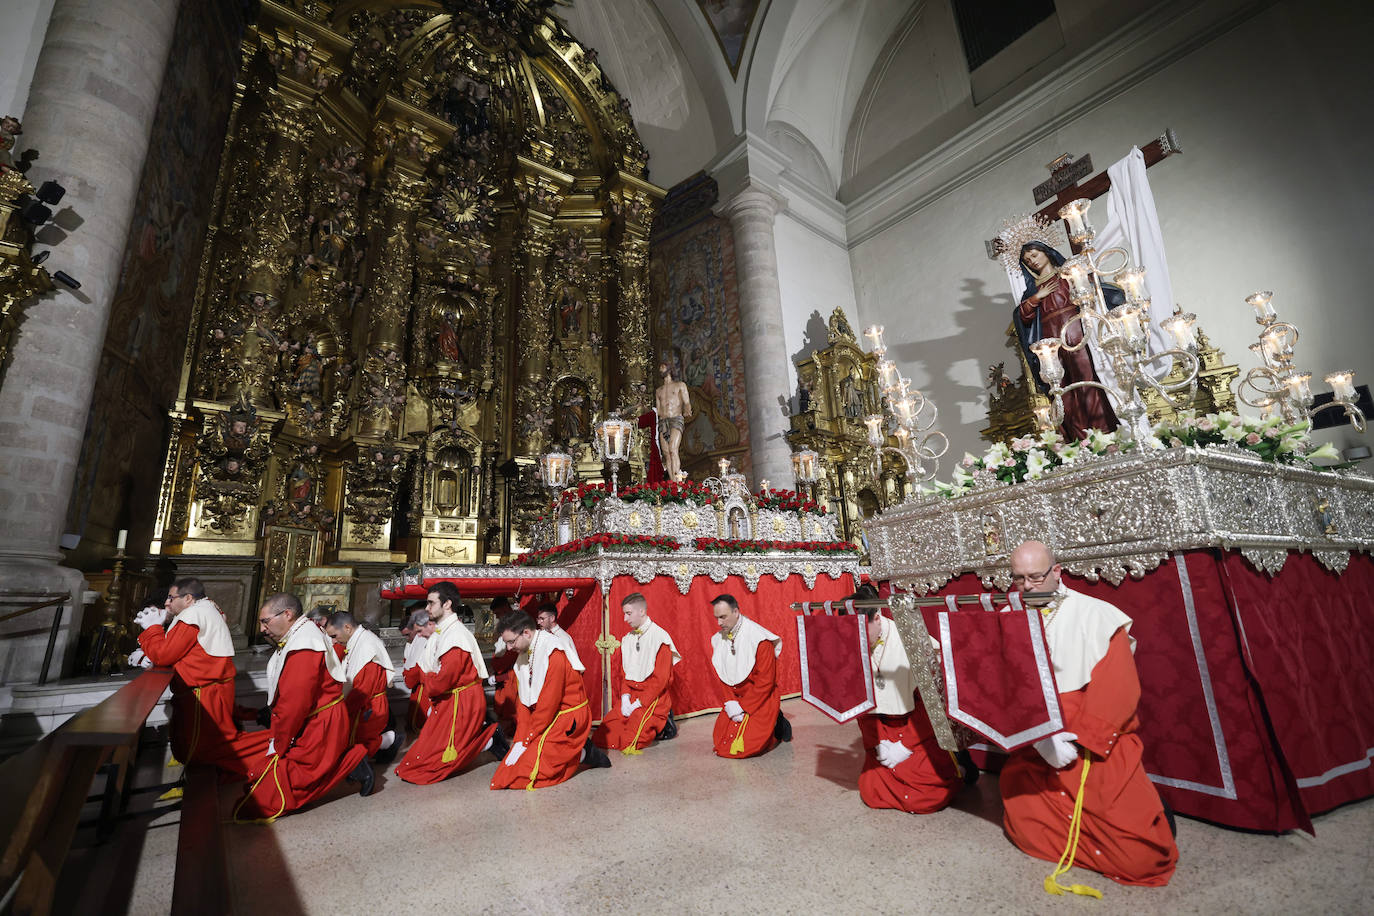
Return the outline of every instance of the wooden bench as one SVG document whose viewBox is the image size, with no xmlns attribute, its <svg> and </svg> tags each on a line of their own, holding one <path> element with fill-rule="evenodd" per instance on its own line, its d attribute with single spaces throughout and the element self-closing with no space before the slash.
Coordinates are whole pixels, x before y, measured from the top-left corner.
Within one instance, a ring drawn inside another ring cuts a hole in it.
<svg viewBox="0 0 1374 916">
<path fill-rule="evenodd" d="M 104 701 L 74 717 L 26 751 L 0 765 L 0 836 L 5 837 L 0 854 L 0 898 L 17 882 L 11 911 L 16 914 L 47 914 L 50 910 L 60 873 L 96 773 L 106 761 L 114 764 L 102 805 L 102 833 L 107 826 L 116 795 L 124 796 L 140 733 L 148 717 L 171 682 L 171 669 L 152 669 L 141 674 Z"/>
<path fill-rule="evenodd" d="M 191 764 L 186 766 L 171 909 L 172 916 L 226 916 L 233 912 L 232 897 L 227 866 L 223 828 L 219 810 L 219 771 L 209 764 Z"/>
</svg>

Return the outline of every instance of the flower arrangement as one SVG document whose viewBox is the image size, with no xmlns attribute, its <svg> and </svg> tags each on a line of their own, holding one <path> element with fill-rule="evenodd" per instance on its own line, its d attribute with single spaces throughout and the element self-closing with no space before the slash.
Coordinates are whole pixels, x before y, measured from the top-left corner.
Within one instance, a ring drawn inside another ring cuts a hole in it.
<svg viewBox="0 0 1374 916">
<path fill-rule="evenodd" d="M 645 502 L 657 504 L 671 504 L 712 505 L 718 497 L 702 484 L 691 481 L 678 482 L 662 481 L 658 483 L 641 483 L 619 490 L 619 498 L 625 502 Z M 602 500 L 611 495 L 609 483 L 585 483 L 566 490 L 551 503 L 550 509 L 556 511 L 558 507 L 570 503 L 580 503 L 584 509 L 591 510 Z"/>
<path fill-rule="evenodd" d="M 698 537 L 693 542 L 696 549 L 705 552 L 758 553 L 773 551 L 791 551 L 821 553 L 857 554 L 861 552 L 860 548 L 851 543 L 842 541 L 787 541 L 765 540 L 724 539 L 708 537 Z"/>
<path fill-rule="evenodd" d="M 1090 431 L 1082 441 L 1065 441 L 1058 432 L 1048 431 L 1034 437 L 1019 437 L 1008 443 L 996 443 L 981 457 L 966 452 L 948 483 L 937 481 L 923 492 L 955 497 L 996 481 L 1010 484 L 1039 479 L 1054 470 L 1120 452 L 1127 447 L 1117 432 Z M 1280 418 L 1257 420 L 1226 412 L 1198 416 L 1188 412 L 1174 422 L 1159 423 L 1142 443 L 1146 450 L 1185 447 L 1231 446 L 1252 451 L 1264 460 L 1289 464 L 1298 463 L 1320 468 L 1314 461 L 1339 459 L 1339 454 L 1330 443 L 1312 449 L 1310 421 L 1289 424 Z"/>
<path fill-rule="evenodd" d="M 512 560 L 511 566 L 545 565 L 565 560 L 584 553 L 594 553 L 598 548 L 615 551 L 649 552 L 653 551 L 670 552 L 678 550 L 681 546 L 677 540 L 671 537 L 609 533 L 600 533 L 577 539 L 561 545 L 520 555 Z"/>
<path fill-rule="evenodd" d="M 755 494 L 755 503 L 758 508 L 798 511 L 819 514 L 825 514 L 827 509 L 794 490 L 776 489 L 770 489 Z"/>
</svg>

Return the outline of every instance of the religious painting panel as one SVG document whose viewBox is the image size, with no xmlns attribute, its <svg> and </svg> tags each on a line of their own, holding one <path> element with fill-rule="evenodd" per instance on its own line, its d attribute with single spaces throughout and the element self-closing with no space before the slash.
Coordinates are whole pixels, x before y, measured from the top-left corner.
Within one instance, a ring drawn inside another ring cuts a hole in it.
<svg viewBox="0 0 1374 916">
<path fill-rule="evenodd" d="M 730 457 L 741 470 L 748 474 L 748 420 L 733 234 L 727 222 L 710 213 L 718 192 L 713 181 L 705 176 L 685 182 L 671 191 L 663 207 L 651 245 L 650 304 L 654 351 L 673 365 L 675 377 L 688 384 L 694 418 L 686 425 L 681 446 L 682 466 L 696 479 L 713 473 L 719 457 Z"/>
</svg>

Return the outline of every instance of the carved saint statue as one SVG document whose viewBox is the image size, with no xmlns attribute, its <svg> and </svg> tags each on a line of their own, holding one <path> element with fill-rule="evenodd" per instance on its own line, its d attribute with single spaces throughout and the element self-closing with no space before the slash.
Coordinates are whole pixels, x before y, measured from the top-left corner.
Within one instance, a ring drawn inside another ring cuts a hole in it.
<svg viewBox="0 0 1374 916">
<path fill-rule="evenodd" d="M 679 451 L 685 424 L 693 416 L 687 384 L 674 380 L 674 372 L 666 360 L 660 362 L 659 370 L 662 377 L 662 384 L 655 390 L 655 404 L 658 416 L 658 429 L 659 445 L 666 477 L 670 480 L 678 480 L 681 468 Z"/>
<path fill-rule="evenodd" d="M 1041 376 L 1039 362 L 1029 348 L 1035 341 L 1057 336 L 1066 347 L 1079 345 L 1083 339 L 1083 323 L 1076 319 L 1080 309 L 1071 300 L 1067 281 L 1060 276 L 1059 268 L 1066 260 L 1057 250 L 1041 242 L 1031 241 L 1022 246 L 1019 259 L 1026 288 L 1018 305 L 1013 311 L 1013 322 L 1040 391 L 1049 391 Z M 1101 389 L 1088 387 L 1063 395 L 1063 433 L 1070 439 L 1082 438 L 1090 428 L 1111 431 L 1117 428 L 1117 419 L 1107 396 Z M 1061 348 L 1060 355 L 1065 374 L 1060 384 L 1066 387 L 1075 381 L 1098 381 L 1088 349 L 1084 347 L 1074 351 Z M 1123 303 L 1125 298 L 1121 288 L 1103 282 L 1103 294 L 1109 308 Z"/>
</svg>

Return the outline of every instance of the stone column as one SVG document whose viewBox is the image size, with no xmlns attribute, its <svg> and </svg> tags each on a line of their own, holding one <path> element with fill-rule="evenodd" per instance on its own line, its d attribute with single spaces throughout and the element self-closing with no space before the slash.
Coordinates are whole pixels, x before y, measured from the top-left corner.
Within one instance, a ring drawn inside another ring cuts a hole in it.
<svg viewBox="0 0 1374 916">
<path fill-rule="evenodd" d="M 745 373 L 753 483 L 765 477 L 776 484 L 792 480 L 791 449 L 784 435 L 789 426 L 785 406 L 791 394 L 774 232 L 775 215 L 785 202 L 772 193 L 750 185 L 716 208 L 717 214 L 728 218 L 733 229 L 745 363 Z"/>
<path fill-rule="evenodd" d="M 65 271 L 83 284 L 79 292 L 62 288 L 30 306 L 16 340 L 14 359 L 0 391 L 0 591 L 70 592 L 77 602 L 84 582 L 79 572 L 59 567 L 58 541 L 62 533 L 105 333 L 178 10 L 178 0 L 56 0 L 37 64 L 25 117 L 21 145 L 42 153 L 30 175 L 40 181 L 56 177 L 68 190 L 61 208 L 70 207 L 84 222 L 55 249 L 48 267 Z M 35 681 L 47 634 L 0 641 L 8 661 L 0 681 Z M 5 626 L 45 630 L 49 612 L 39 612 Z M 68 639 L 64 628 L 53 663 L 54 677 L 62 666 Z M 68 602 L 66 620 L 79 616 L 79 608 Z"/>
</svg>

